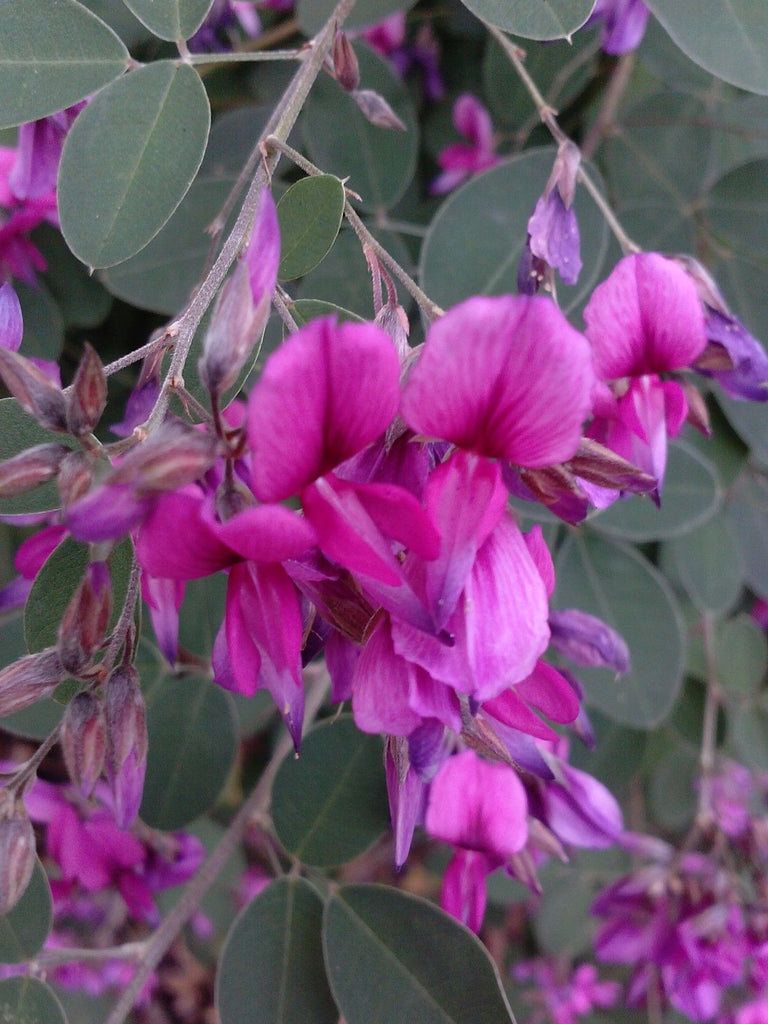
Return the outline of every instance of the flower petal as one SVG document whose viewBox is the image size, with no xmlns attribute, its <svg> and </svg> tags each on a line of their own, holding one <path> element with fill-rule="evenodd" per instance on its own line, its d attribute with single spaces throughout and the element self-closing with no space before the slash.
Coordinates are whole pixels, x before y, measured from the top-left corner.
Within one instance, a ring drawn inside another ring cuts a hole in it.
<svg viewBox="0 0 768 1024">
<path fill-rule="evenodd" d="M 151 576 L 168 579 L 185 580 L 203 577 L 234 564 L 238 559 L 237 554 L 218 538 L 215 531 L 203 514 L 205 499 L 201 491 L 194 486 L 161 496 L 141 527 L 136 544 L 137 556 L 143 569 Z"/>
</svg>

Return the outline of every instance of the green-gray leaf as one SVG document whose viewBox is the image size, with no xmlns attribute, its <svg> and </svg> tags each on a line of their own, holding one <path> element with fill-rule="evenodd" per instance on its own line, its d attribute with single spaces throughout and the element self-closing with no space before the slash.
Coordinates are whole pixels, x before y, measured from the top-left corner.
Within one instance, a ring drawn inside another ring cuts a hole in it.
<svg viewBox="0 0 768 1024">
<path fill-rule="evenodd" d="M 73 104 L 120 76 L 128 68 L 129 54 L 119 37 L 103 22 L 75 0 L 58 0 L 54 3 L 37 0 L 6 0 L 0 7 L 0 129 L 41 118 Z"/>
<path fill-rule="evenodd" d="M 358 731 L 351 714 L 338 719 L 323 722 L 313 728 L 303 740 L 300 758 L 283 761 L 273 787 L 272 814 L 277 835 L 286 850 L 306 864 L 327 867 L 347 862 L 365 851 L 389 826 L 389 817 L 384 774 L 381 738 Z"/>
<path fill-rule="evenodd" d="M 186 40 L 194 34 L 203 22 L 214 0 L 124 0 L 127 6 L 141 22 L 157 36 L 168 41 Z"/>
<path fill-rule="evenodd" d="M 24 977 L 14 977 L 0 981 L 0 1020 L 16 1022 L 14 1024 L 67 1024 L 67 1020 L 61 1005 L 52 990 L 44 983 L 34 978 Z"/>
<path fill-rule="evenodd" d="M 414 5 L 415 0 L 358 0 L 344 24 L 346 30 L 366 27 L 378 23 L 390 15 L 402 11 L 406 11 Z M 320 31 L 335 9 L 336 0 L 299 0 L 297 7 L 297 14 L 302 31 L 309 36 L 313 36 Z"/>
<path fill-rule="evenodd" d="M 567 38 L 585 23 L 594 5 L 594 0 L 462 0 L 465 6 L 481 19 L 496 27 L 522 37 L 540 40 Z"/>
<path fill-rule="evenodd" d="M 318 894 L 306 880 L 294 877 L 280 879 L 270 884 L 238 917 L 231 928 L 222 953 L 216 983 L 216 1002 L 222 1024 L 326 1024 L 339 1016 L 329 989 L 322 961 L 321 931 L 323 906 Z"/>
<path fill-rule="evenodd" d="M 302 178 L 288 189 L 281 198 L 277 208 L 281 243 L 281 255 L 278 276 L 282 282 L 304 276 L 320 263 L 332 246 L 338 233 L 344 208 L 345 199 L 344 186 L 334 174 Z"/>
<path fill-rule="evenodd" d="M 63 435 L 54 434 L 43 429 L 32 416 L 26 413 L 13 398 L 0 399 L 0 462 L 12 458 L 28 448 L 47 443 L 67 443 Z M 4 515 L 16 515 L 54 510 L 61 505 L 55 482 L 51 482 L 26 493 L 10 498 L 0 499 L 0 513 Z"/>
<path fill-rule="evenodd" d="M 647 0 L 648 6 L 681 50 L 702 67 L 726 81 L 750 91 L 764 94 L 768 94 L 768 5 L 752 0 L 701 0 L 693 6 L 676 0 Z"/>
<path fill-rule="evenodd" d="M 191 66 L 170 61 L 159 61 L 136 70 L 103 90 L 78 118 L 67 137 L 61 158 L 58 191 L 61 230 L 74 254 L 90 267 L 106 267 L 123 261 L 143 248 L 168 220 L 187 191 L 202 161 L 210 123 L 210 109 L 202 81 Z"/>
<path fill-rule="evenodd" d="M 49 933 L 53 918 L 53 909 L 51 893 L 47 878 L 40 861 L 36 859 L 30 883 L 20 900 L 10 912 L 0 918 L 0 963 L 6 964 L 19 963 L 32 958 L 40 951 Z"/>
<path fill-rule="evenodd" d="M 338 890 L 325 905 L 323 945 L 331 989 L 347 1024 L 401 1024 L 412 1021 L 424 1024 L 507 1024 L 514 1020 L 495 966 L 480 942 L 469 930 L 428 901 L 389 887 L 377 885 L 349 885 Z"/>
<path fill-rule="evenodd" d="M 739 548 L 728 520 L 724 515 L 718 515 L 683 536 L 670 541 L 670 548 L 682 583 L 691 599 L 699 610 L 720 613 L 728 611 L 737 601 L 741 592 L 744 572 Z"/>
</svg>

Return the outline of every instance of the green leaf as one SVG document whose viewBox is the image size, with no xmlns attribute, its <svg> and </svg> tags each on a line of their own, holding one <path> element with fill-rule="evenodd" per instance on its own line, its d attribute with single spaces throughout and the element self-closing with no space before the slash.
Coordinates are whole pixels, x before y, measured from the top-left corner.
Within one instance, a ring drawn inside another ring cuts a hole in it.
<svg viewBox="0 0 768 1024">
<path fill-rule="evenodd" d="M 59 308 L 56 315 L 63 319 L 62 334 L 63 341 L 63 326 L 79 328 L 94 328 L 100 325 L 109 313 L 111 297 L 104 287 L 70 251 L 59 231 L 44 223 L 34 232 L 33 239 L 48 263 L 44 279 Z M 25 313 L 24 351 L 27 352 L 27 333 L 28 321 Z M 55 354 L 46 357 L 58 360 L 60 353 L 58 349 Z"/>
<path fill-rule="evenodd" d="M 548 147 L 530 150 L 521 156 L 510 159 L 473 178 L 445 201 L 432 221 L 421 252 L 420 275 L 423 288 L 433 301 L 447 308 L 475 294 L 494 295 L 517 292 L 517 274 L 520 257 L 526 241 L 528 220 L 551 172 L 556 150 Z M 561 303 L 566 312 L 574 308 L 591 290 L 601 269 L 607 246 L 607 230 L 604 219 L 584 189 L 577 189 L 575 203 L 580 229 L 583 267 L 577 286 L 558 285 Z"/>
<path fill-rule="evenodd" d="M 693 61 L 724 80 L 747 90 L 763 94 L 768 93 L 768 6 L 749 0 L 700 0 L 694 7 L 675 0 L 647 0 L 648 6 L 675 42 Z"/>
<path fill-rule="evenodd" d="M 357 314 L 333 303 L 321 300 L 305 299 L 299 299 L 288 306 L 298 326 L 303 326 L 317 318 L 332 315 L 336 316 L 340 322 L 363 322 L 363 318 Z"/>
<path fill-rule="evenodd" d="M 760 691 L 768 666 L 768 643 L 764 632 L 749 616 L 742 614 L 720 625 L 715 636 L 715 662 L 718 683 L 722 686 L 728 696 L 739 698 L 754 696 Z"/>
<path fill-rule="evenodd" d="M 28 448 L 47 443 L 68 443 L 68 439 L 59 434 L 54 434 L 43 429 L 32 416 L 26 413 L 13 398 L 0 399 L 0 461 L 4 461 L 17 455 Z M 61 506 L 55 482 L 50 482 L 31 491 L 11 498 L 0 499 L 0 515 L 14 515 L 50 511 Z"/>
<path fill-rule="evenodd" d="M 287 851 L 306 864 L 328 867 L 347 862 L 367 850 L 390 825 L 383 764 L 383 752 L 380 737 L 359 732 L 351 715 L 344 715 L 339 718 L 319 723 L 303 738 L 300 758 L 283 761 L 273 786 L 272 813 L 276 834 Z"/>
<path fill-rule="evenodd" d="M 711 518 L 717 509 L 722 497 L 716 474 L 707 460 L 696 450 L 681 442 L 675 442 L 669 446 L 668 462 L 660 509 L 648 498 L 631 497 L 616 502 L 606 510 L 594 516 L 590 521 L 590 526 L 600 533 L 619 538 L 642 542 L 682 535 Z"/>
<path fill-rule="evenodd" d="M 14 977 L 0 981 L 0 1020 L 12 1022 L 16 1024 L 68 1024 L 61 1005 L 52 990 L 45 984 L 37 979 L 26 977 Z"/>
<path fill-rule="evenodd" d="M 52 896 L 46 875 L 40 861 L 36 859 L 29 886 L 15 907 L 8 913 L 0 918 L 0 964 L 15 964 L 31 959 L 41 950 L 52 926 L 53 914 Z"/>
<path fill-rule="evenodd" d="M 758 772 L 768 772 L 768 710 L 765 706 L 751 707 L 745 706 L 728 713 L 729 740 L 735 748 L 737 754 L 748 767 Z"/>
<path fill-rule="evenodd" d="M 236 752 L 237 728 L 233 705 L 226 692 L 208 680 L 201 678 L 185 678 L 180 680 L 168 679 L 153 687 L 147 698 L 147 723 L 149 738 L 149 751 L 140 817 L 151 827 L 167 830 L 178 829 L 201 815 L 215 803 L 233 766 Z"/>
<path fill-rule="evenodd" d="M 278 276 L 282 282 L 303 276 L 319 264 L 330 250 L 337 236 L 343 214 L 345 199 L 344 185 L 333 174 L 302 178 L 288 189 L 281 198 L 277 208 L 281 242 L 281 255 Z"/>
<path fill-rule="evenodd" d="M 567 38 L 585 23 L 594 5 L 594 0 L 462 0 L 465 6 L 481 19 L 503 30 L 525 38 L 540 40 Z"/>
<path fill-rule="evenodd" d="M 738 544 L 728 520 L 724 515 L 718 515 L 686 534 L 669 542 L 673 558 L 681 581 L 690 598 L 699 610 L 720 613 L 727 612 L 737 601 L 741 592 L 744 572 Z"/>
<path fill-rule="evenodd" d="M 631 548 L 584 532 L 569 536 L 558 554 L 554 600 L 558 608 L 579 608 L 601 618 L 623 636 L 630 650 L 631 670 L 618 678 L 605 669 L 578 668 L 578 675 L 585 685 L 588 702 L 612 719 L 638 729 L 654 727 L 664 720 L 674 705 L 681 688 L 685 655 L 684 625 L 675 599 L 663 577 L 643 556 Z"/>
<path fill-rule="evenodd" d="M 317 893 L 307 881 L 294 877 L 275 880 L 243 910 L 232 926 L 222 952 L 216 982 L 216 1003 L 222 1024 L 328 1024 L 338 1018 L 338 1011 L 329 990 L 322 959 L 321 932 L 323 905 Z"/>
<path fill-rule="evenodd" d="M 590 916 L 590 908 L 595 892 L 586 879 L 580 877 L 572 864 L 565 870 L 556 862 L 550 862 L 551 870 L 544 869 L 539 875 L 543 890 L 543 895 L 533 917 L 533 926 L 537 941 L 545 952 L 553 955 L 572 958 L 590 953 L 594 921 Z"/>
<path fill-rule="evenodd" d="M 665 753 L 652 772 L 648 787 L 649 805 L 656 822 L 664 828 L 673 829 L 681 829 L 687 826 L 692 820 L 696 810 L 696 795 L 695 784 L 699 776 L 699 767 L 697 751 L 693 746 L 678 742 Z"/>
<path fill-rule="evenodd" d="M 343 180 L 349 179 L 349 187 L 361 196 L 361 205 L 363 210 L 389 209 L 400 199 L 415 174 L 419 143 L 418 127 L 415 112 L 406 86 L 390 65 L 365 45 L 357 43 L 355 47 L 365 88 L 374 90 L 382 96 L 406 126 L 406 131 L 376 127 L 366 119 L 353 99 L 332 79 L 324 75 L 316 82 L 305 106 L 304 135 L 309 154 L 314 163 Z"/>
<path fill-rule="evenodd" d="M 733 169 L 720 178 L 713 186 L 709 194 L 704 212 L 707 226 L 716 238 L 737 253 L 760 258 L 768 257 L 768 241 L 762 228 L 768 213 L 768 160 L 754 160 Z"/>
<path fill-rule="evenodd" d="M 206 92 L 198 75 L 191 66 L 170 61 L 158 61 L 130 73 L 100 92 L 78 118 L 67 136 L 61 159 L 58 189 L 59 211 L 63 235 L 75 255 L 90 267 L 106 267 L 123 261 L 143 248 L 169 219 L 187 191 L 202 161 L 211 118 Z"/>
<path fill-rule="evenodd" d="M 185 40 L 191 37 L 201 25 L 213 4 L 213 0 L 123 0 L 133 13 L 154 35 L 169 41 Z"/>
<path fill-rule="evenodd" d="M 41 4 L 39 0 L 6 0 L 0 7 L 0 129 L 41 118 L 71 105 L 99 89 L 122 74 L 128 67 L 129 53 L 117 35 L 105 24 L 75 0 L 61 0 Z"/>
<path fill-rule="evenodd" d="M 40 651 L 57 643 L 58 631 L 63 613 L 83 578 L 89 561 L 89 547 L 67 537 L 50 555 L 37 575 L 25 607 L 24 626 L 26 641 L 30 652 Z M 113 595 L 112 627 L 116 622 L 125 600 L 132 561 L 132 545 L 130 539 L 124 539 L 114 550 L 108 558 Z"/>
<path fill-rule="evenodd" d="M 730 424 L 742 440 L 752 449 L 753 453 L 764 465 L 768 466 L 768 409 L 763 402 L 738 401 L 730 398 L 721 392 L 716 392 L 717 401 Z M 763 287 L 765 272 L 763 270 Z"/>
<path fill-rule="evenodd" d="M 646 747 L 647 733 L 621 725 L 596 711 L 590 711 L 590 718 L 596 738 L 594 751 L 579 742 L 571 745 L 569 760 L 577 768 L 587 772 L 605 784 L 615 796 L 624 789 L 640 768 Z"/>
<path fill-rule="evenodd" d="M 395 889 L 378 885 L 353 885 L 341 887 L 325 905 L 323 945 L 331 989 L 347 1024 L 401 1024 L 405 1021 L 432 1024 L 507 1024 L 514 1020 L 495 966 L 482 944 L 469 930 L 428 901 Z"/>
<path fill-rule="evenodd" d="M 26 356 L 44 359 L 54 362 L 59 360 L 64 340 L 64 325 L 61 313 L 57 304 L 48 290 L 39 284 L 35 288 L 19 282 L 14 282 L 14 287 L 17 293 L 22 310 L 23 322 L 23 352 Z"/>
<path fill-rule="evenodd" d="M 741 475 L 732 489 L 726 507 L 728 517 L 741 550 L 745 582 L 757 595 L 768 599 L 768 477 L 748 468 Z"/>
<path fill-rule="evenodd" d="M 414 4 L 416 0 L 358 0 L 344 23 L 344 30 L 357 29 L 377 24 L 390 15 L 402 11 L 408 11 Z M 313 36 L 320 31 L 335 9 L 336 0 L 299 0 L 297 7 L 297 14 L 302 31 L 308 36 Z"/>
</svg>

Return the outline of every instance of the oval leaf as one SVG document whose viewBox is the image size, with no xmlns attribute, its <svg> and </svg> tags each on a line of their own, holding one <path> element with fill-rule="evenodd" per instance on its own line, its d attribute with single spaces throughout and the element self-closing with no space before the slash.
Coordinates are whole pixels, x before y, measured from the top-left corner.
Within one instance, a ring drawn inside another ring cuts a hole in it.
<svg viewBox="0 0 768 1024">
<path fill-rule="evenodd" d="M 167 679 L 152 689 L 147 699 L 147 723 L 149 738 L 149 751 L 140 817 L 151 827 L 167 830 L 178 829 L 198 817 L 214 804 L 232 768 L 236 752 L 237 731 L 234 709 L 227 693 L 206 679 L 186 678 L 181 680 Z"/>
<path fill-rule="evenodd" d="M 60 220 L 64 237 L 75 255 L 90 267 L 106 267 L 123 261 L 143 248 L 168 220 L 187 191 L 202 161 L 210 123 L 210 109 L 203 84 L 192 66 L 168 61 L 159 61 L 136 70 L 102 91 L 77 119 L 67 137 L 61 159 L 58 190 Z"/>
<path fill-rule="evenodd" d="M 37 979 L 25 977 L 15 977 L 0 981 L 0 1020 L 28 1024 L 67 1024 L 67 1020 L 61 1005 L 52 990 L 45 984 Z"/>
<path fill-rule="evenodd" d="M 517 292 L 517 272 L 521 253 L 526 241 L 528 220 L 551 172 L 556 150 L 549 147 L 530 150 L 523 155 L 504 162 L 473 178 L 445 201 L 433 220 L 423 246 L 420 258 L 422 287 L 432 300 L 447 308 L 475 294 L 494 295 Z M 575 207 L 580 227 L 583 268 L 578 282 L 574 287 L 557 284 L 562 306 L 566 312 L 577 304 L 592 287 L 601 269 L 607 245 L 607 230 L 604 219 L 583 189 L 576 189 Z"/>
<path fill-rule="evenodd" d="M 128 51 L 112 29 L 75 0 L 59 0 L 55 3 L 42 3 L 38 0 L 12 0 L 0 4 L 0 129 L 41 118 L 73 104 L 106 85 L 126 71 L 130 59 Z"/>
<path fill-rule="evenodd" d="M 571 536 L 562 547 L 557 558 L 557 583 L 554 599 L 558 608 L 579 608 L 601 618 L 622 635 L 630 650 L 631 670 L 618 678 L 607 670 L 579 668 L 578 675 L 585 685 L 588 701 L 613 720 L 638 728 L 651 728 L 664 720 L 675 704 L 681 688 L 685 660 L 684 625 L 677 604 L 664 578 L 644 557 L 631 548 L 585 533 Z"/>
<path fill-rule="evenodd" d="M 345 198 L 344 187 L 339 179 L 332 175 L 321 175 L 316 177 L 307 177 L 295 183 L 281 198 L 277 208 L 281 242 L 281 255 L 278 276 L 282 282 L 303 276 L 320 263 L 332 246 L 338 233 L 344 208 Z"/>
<path fill-rule="evenodd" d="M 743 567 L 737 541 L 727 519 L 719 514 L 699 527 L 670 542 L 670 547 L 680 579 L 688 595 L 699 610 L 720 613 L 728 611 L 737 601 L 741 592 L 743 577 Z"/>
<path fill-rule="evenodd" d="M 272 815 L 276 832 L 285 849 L 306 864 L 327 867 L 347 862 L 367 850 L 389 826 L 389 814 L 383 766 L 383 752 L 380 737 L 359 732 L 350 714 L 316 725 L 305 737 L 299 758 L 283 761 L 273 787 Z"/>
<path fill-rule="evenodd" d="M 768 599 L 768 479 L 765 475 L 747 469 L 740 476 L 730 494 L 726 508 L 728 517 L 741 550 L 745 582 L 759 596 Z"/>
<path fill-rule="evenodd" d="M 749 257 L 765 258 L 768 254 L 768 241 L 763 227 L 768 210 L 768 160 L 762 159 L 751 161 L 733 169 L 721 177 L 714 185 L 707 200 L 706 215 L 707 225 L 715 237 L 736 252 Z"/>
<path fill-rule="evenodd" d="M 349 16 L 345 19 L 344 26 L 345 30 L 361 28 L 377 24 L 392 14 L 410 9 L 416 0 L 357 0 Z M 297 13 L 302 32 L 311 37 L 318 33 L 333 13 L 336 6 L 336 0 L 298 0 Z"/>
<path fill-rule="evenodd" d="M 594 0 L 462 0 L 465 6 L 482 20 L 501 29 L 522 37 L 540 40 L 567 38 L 585 23 L 594 6 Z"/>
<path fill-rule="evenodd" d="M 647 4 L 680 49 L 697 64 L 726 81 L 753 92 L 768 94 L 768 6 L 749 0 L 729 0 L 728 4 L 719 0 L 701 0 L 694 6 L 674 0 L 647 0 Z"/>
<path fill-rule="evenodd" d="M 388 887 L 376 885 L 343 886 L 328 902 L 325 909 L 323 943 L 331 989 L 347 1024 L 401 1024 L 405 1020 L 428 1024 L 507 1024 L 514 1021 L 495 966 L 480 942 L 469 930 L 428 901 Z"/>
<path fill-rule="evenodd" d="M 664 828 L 681 830 L 690 824 L 696 811 L 696 784 L 700 770 L 698 761 L 696 748 L 684 743 L 677 742 L 672 748 L 666 751 L 654 768 L 649 780 L 648 789 L 649 806 L 656 822 Z"/>
<path fill-rule="evenodd" d="M 712 517 L 720 502 L 722 495 L 715 472 L 707 460 L 697 451 L 681 442 L 670 445 L 667 470 L 660 509 L 650 499 L 632 497 L 617 502 L 590 520 L 590 526 L 599 532 L 619 538 L 642 542 L 682 535 Z"/>
<path fill-rule="evenodd" d="M 324 75 L 315 84 L 305 107 L 304 129 L 306 142 L 312 162 L 343 179 L 349 178 L 349 187 L 360 195 L 362 208 L 366 210 L 391 207 L 400 199 L 414 175 L 419 141 L 415 112 L 406 86 L 389 64 L 366 46 L 358 43 L 355 48 L 359 64 L 362 84 L 382 96 L 406 126 L 406 131 L 376 127 L 366 119 L 351 96 L 341 90 L 339 84 Z"/>
<path fill-rule="evenodd" d="M 302 878 L 281 878 L 271 884 L 244 909 L 231 928 L 222 953 L 216 983 L 216 1002 L 222 1024 L 326 1024 L 337 1019 L 338 1015 L 323 968 L 321 938 L 323 904 L 315 889 Z"/>
<path fill-rule="evenodd" d="M 42 948 L 51 928 L 53 917 L 53 908 L 51 892 L 45 872 L 39 860 L 36 860 L 29 886 L 13 909 L 8 913 L 0 918 L 0 963 L 5 964 L 21 963 L 34 957 Z"/>
<path fill-rule="evenodd" d="M 124 0 L 127 6 L 139 20 L 157 36 L 168 41 L 186 40 L 192 36 L 201 25 L 213 4 L 213 0 Z"/>
<path fill-rule="evenodd" d="M 54 550 L 45 562 L 36 578 L 26 604 L 24 616 L 24 629 L 27 646 L 30 652 L 40 651 L 57 643 L 59 625 L 64 612 L 82 579 L 89 561 L 89 547 L 67 538 Z M 126 597 L 133 556 L 131 540 L 126 539 L 115 548 L 108 560 L 113 596 L 113 609 L 110 627 L 116 623 Z"/>
<path fill-rule="evenodd" d="M 764 631 L 748 615 L 740 615 L 735 618 L 721 624 L 715 638 L 715 661 L 718 681 L 729 697 L 741 698 L 754 696 L 760 691 L 768 665 L 768 645 Z"/>
<path fill-rule="evenodd" d="M 768 772 L 768 709 L 764 707 L 742 707 L 728 715 L 729 738 L 736 751 L 737 755 L 749 767 L 755 771 L 763 773 Z"/>
</svg>

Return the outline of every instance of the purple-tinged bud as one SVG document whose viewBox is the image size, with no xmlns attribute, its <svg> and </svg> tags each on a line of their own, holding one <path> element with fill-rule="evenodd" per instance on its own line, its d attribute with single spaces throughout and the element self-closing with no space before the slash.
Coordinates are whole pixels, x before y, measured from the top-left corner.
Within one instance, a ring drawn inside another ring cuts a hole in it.
<svg viewBox="0 0 768 1024">
<path fill-rule="evenodd" d="M 105 708 L 107 731 L 106 766 L 108 780 L 115 804 L 115 816 L 120 828 L 127 828 L 135 818 L 141 803 L 148 745 L 145 704 L 140 690 L 138 674 L 132 666 L 124 665 L 114 670 L 107 681 L 105 692 Z"/>
<path fill-rule="evenodd" d="M 368 121 L 375 126 L 388 129 L 407 130 L 405 123 L 398 117 L 383 97 L 375 91 L 366 89 L 367 90 L 353 90 L 351 94 L 360 110 Z"/>
<path fill-rule="evenodd" d="M 608 448 L 589 438 L 582 438 L 576 453 L 567 464 L 575 475 L 592 484 L 609 489 L 630 491 L 637 493 L 650 493 L 658 486 L 656 478 L 644 472 Z"/>
<path fill-rule="evenodd" d="M 162 425 L 158 431 L 130 452 L 119 465 L 103 482 L 104 486 L 129 484 L 139 495 L 175 490 L 203 476 L 215 461 L 219 453 L 219 442 L 217 438 L 205 432 L 193 429 L 179 421 L 171 421 Z"/>
<path fill-rule="evenodd" d="M 16 293 L 9 283 L 5 283 L 0 288 L 0 347 L 15 351 L 20 347 L 23 335 L 23 320 L 20 302 Z"/>
<path fill-rule="evenodd" d="M 65 674 L 56 649 L 49 649 L 42 652 L 23 657 L 0 671 L 0 715 L 8 715 L 32 704 L 41 699 L 50 695 L 57 687 Z"/>
<path fill-rule="evenodd" d="M 547 267 L 556 268 L 565 284 L 575 284 L 581 271 L 580 238 L 577 219 L 572 207 L 580 161 L 580 151 L 571 141 L 564 141 L 559 147 L 552 171 L 544 191 L 537 203 L 527 225 L 527 238 L 518 272 L 518 287 L 522 294 L 534 294 L 545 277 Z"/>
<path fill-rule="evenodd" d="M 64 433 L 68 432 L 66 410 L 66 401 L 63 392 L 31 361 L 13 351 L 0 347 L 0 374 L 8 390 L 17 400 L 24 410 L 34 416 L 43 428 Z"/>
<path fill-rule="evenodd" d="M 630 665 L 629 651 L 626 644 L 620 635 L 601 620 L 578 609 L 570 609 L 562 611 L 550 611 L 549 622 L 551 636 L 550 641 L 555 650 L 582 666 L 593 666 L 610 668 L 619 673 L 628 672 Z"/>
<path fill-rule="evenodd" d="M 695 284 L 700 298 L 705 305 L 727 316 L 730 311 L 714 279 L 698 260 L 686 254 L 680 254 L 672 257 L 688 274 Z"/>
<path fill-rule="evenodd" d="M 332 52 L 332 58 L 335 78 L 347 93 L 357 89 L 360 81 L 359 66 L 355 52 L 346 34 L 341 31 L 337 31 L 334 41 Z"/>
<path fill-rule="evenodd" d="M 402 305 L 387 302 L 376 315 L 374 322 L 386 332 L 392 340 L 402 364 L 410 351 L 408 342 L 409 330 L 409 324 L 407 315 Z"/>
<path fill-rule="evenodd" d="M 107 380 L 101 360 L 90 344 L 86 343 L 84 347 L 84 353 L 77 370 L 67 400 L 67 421 L 70 432 L 77 437 L 82 437 L 92 432 L 98 423 L 105 409 L 107 397 Z"/>
<path fill-rule="evenodd" d="M 89 563 L 84 577 L 63 615 L 59 629 L 58 640 L 59 657 L 63 666 L 70 674 L 77 676 L 90 664 L 94 655 L 105 636 L 112 609 L 111 581 L 106 563 L 97 561 Z"/>
<path fill-rule="evenodd" d="M 70 451 L 66 446 L 54 443 L 33 447 L 0 464 L 0 497 L 7 498 L 23 493 L 56 477 L 63 461 Z"/>
<path fill-rule="evenodd" d="M 245 362 L 260 338 L 268 317 L 270 305 L 270 295 L 264 295 L 258 305 L 254 305 L 247 264 L 241 261 L 219 294 L 203 344 L 203 353 L 199 362 L 200 378 L 210 393 L 219 395 L 234 384 Z"/>
<path fill-rule="evenodd" d="M 681 382 L 688 410 L 687 422 L 704 436 L 710 438 L 712 434 L 708 409 L 704 398 L 698 388 L 690 381 L 686 379 Z M 768 391 L 765 396 L 768 398 Z"/>
<path fill-rule="evenodd" d="M 7 914 L 17 903 L 27 888 L 33 871 L 36 854 L 34 831 L 22 799 L 7 789 L 0 791 L 0 916 Z"/>
<path fill-rule="evenodd" d="M 238 481 L 231 479 L 225 479 L 216 491 L 215 500 L 215 507 L 220 520 L 225 522 L 245 510 L 255 505 L 255 499 L 251 491 Z"/>
<path fill-rule="evenodd" d="M 88 493 L 93 481 L 93 457 L 84 451 L 70 451 L 62 461 L 58 477 L 58 490 L 63 506 L 67 507 Z"/>
<path fill-rule="evenodd" d="M 106 719 L 101 702 L 91 693 L 81 692 L 72 699 L 67 707 L 62 722 L 61 743 L 65 764 L 71 780 L 86 798 L 90 796 L 104 766 L 106 749 Z"/>
</svg>

